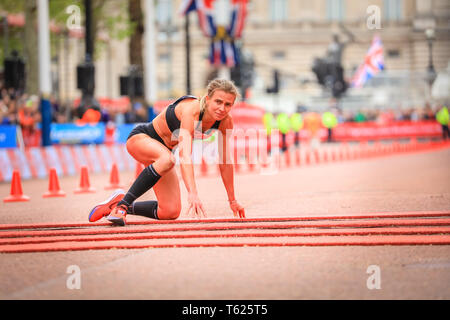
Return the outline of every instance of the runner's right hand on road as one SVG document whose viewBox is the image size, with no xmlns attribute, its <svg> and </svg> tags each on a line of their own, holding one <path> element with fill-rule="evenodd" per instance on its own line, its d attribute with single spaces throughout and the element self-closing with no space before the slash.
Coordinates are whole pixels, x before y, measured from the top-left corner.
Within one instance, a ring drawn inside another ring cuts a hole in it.
<svg viewBox="0 0 450 320">
<path fill-rule="evenodd" d="M 202 217 L 206 218 L 206 214 L 203 206 L 197 194 L 195 193 L 190 193 L 188 197 L 189 209 L 188 207 L 187 216 L 190 217 L 194 218 L 196 217 L 200 218 Z"/>
</svg>

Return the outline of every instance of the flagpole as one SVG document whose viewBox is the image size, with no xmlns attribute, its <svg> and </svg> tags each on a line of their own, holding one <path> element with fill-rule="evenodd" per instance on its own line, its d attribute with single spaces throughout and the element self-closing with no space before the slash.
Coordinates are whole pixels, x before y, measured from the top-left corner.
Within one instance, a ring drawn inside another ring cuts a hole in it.
<svg viewBox="0 0 450 320">
<path fill-rule="evenodd" d="M 189 14 L 185 14 L 185 40 L 186 60 L 186 94 L 191 94 L 191 85 L 190 72 L 191 74 L 190 67 L 190 31 Z"/>
<path fill-rule="evenodd" d="M 155 14 L 154 0 L 145 0 L 145 43 L 146 47 L 145 54 L 145 70 L 144 74 L 145 78 L 145 99 L 150 112 L 154 102 L 157 100 L 157 92 L 156 69 L 156 60 L 155 31 L 154 12 Z"/>
<path fill-rule="evenodd" d="M 50 132 L 51 122 L 52 118 L 51 113 L 51 109 L 50 96 L 52 92 L 51 74 L 50 65 L 50 46 L 49 23 L 49 13 L 48 0 L 38 0 L 37 4 L 38 10 L 38 45 L 39 67 L 39 87 L 41 96 L 40 109 L 42 120 L 42 145 L 47 146 L 51 145 Z"/>
<path fill-rule="evenodd" d="M 39 68 L 39 81 L 41 94 L 42 94 L 48 97 L 50 96 L 52 89 L 50 71 L 50 50 L 49 29 L 49 25 L 48 0 L 39 0 L 38 2 L 39 32 L 38 36 Z"/>
<path fill-rule="evenodd" d="M 221 30 L 225 30 L 227 25 L 229 25 L 229 18 L 231 9 L 230 8 L 230 4 L 229 0 L 216 0 L 214 10 L 215 18 L 218 28 L 224 28 Z M 218 69 L 218 77 L 222 79 L 231 80 L 231 73 L 230 69 L 226 64 L 224 65 L 221 64 Z"/>
</svg>

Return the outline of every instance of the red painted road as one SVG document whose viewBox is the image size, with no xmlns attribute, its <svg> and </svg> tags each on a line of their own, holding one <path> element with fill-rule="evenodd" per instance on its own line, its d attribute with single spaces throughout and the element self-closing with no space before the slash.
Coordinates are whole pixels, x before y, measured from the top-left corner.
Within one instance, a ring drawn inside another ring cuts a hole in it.
<svg viewBox="0 0 450 320">
<path fill-rule="evenodd" d="M 180 234 L 168 233 L 163 232 L 156 234 L 139 234 L 133 233 L 125 235 L 119 235 L 115 234 L 107 235 L 65 236 L 54 236 L 22 237 L 8 238 L 0 239 L 0 245 L 30 244 L 60 242 L 72 242 L 76 241 L 80 242 L 95 241 L 120 240 L 166 239 L 211 238 L 246 237 L 296 237 L 319 236 L 343 236 L 366 235 L 427 235 L 450 234 L 450 227 L 414 227 L 404 228 L 400 227 L 398 228 L 369 228 L 347 229 L 338 229 L 324 230 L 320 229 L 306 230 L 288 230 L 281 232 L 238 232 L 234 231 L 232 232 L 196 233 L 184 232 Z"/>
<path fill-rule="evenodd" d="M 189 220 L 186 214 L 187 193 L 181 181 L 182 212 L 178 221 L 154 221 L 130 215 L 127 227 L 111 227 L 107 222 L 87 223 L 87 216 L 94 205 L 111 194 L 103 189 L 109 182 L 109 175 L 91 175 L 91 181 L 98 193 L 77 195 L 72 192 L 79 184 L 79 176 L 61 178 L 61 186 L 67 197 L 47 199 L 41 197 L 48 185 L 46 179 L 23 181 L 23 191 L 31 198 L 29 202 L 0 204 L 0 299 L 302 299 L 449 299 L 450 175 L 448 168 L 450 152 L 448 148 L 430 152 L 402 154 L 337 162 L 302 164 L 298 167 L 284 168 L 271 175 L 244 172 L 237 174 L 235 186 L 237 199 L 245 207 L 247 220 L 233 219 L 220 176 L 197 179 L 199 195 L 207 212 L 207 219 Z M 367 267 L 375 264 L 381 268 L 382 290 L 367 289 Z M 82 272 L 82 290 L 69 290 L 66 285 L 69 275 L 66 268 L 72 265 L 79 266 Z M 127 186 L 134 178 L 134 172 L 120 172 L 122 181 Z M 7 196 L 10 190 L 9 184 L 0 184 L 0 194 Z M 155 200 L 154 192 L 148 192 L 141 200 Z"/>
<path fill-rule="evenodd" d="M 13 246 L 4 245 L 1 250 L 4 253 L 48 252 L 63 251 L 94 250 L 115 249 L 132 249 L 155 248 L 176 248 L 209 247 L 240 247 L 307 246 L 347 246 L 351 245 L 360 246 L 391 245 L 450 245 L 450 235 L 440 236 L 431 235 L 429 236 L 362 236 L 332 237 L 321 237 L 321 240 L 307 238 L 301 241 L 266 242 L 259 239 L 250 239 L 246 242 L 220 242 L 212 241 L 207 243 L 197 242 L 190 243 L 186 242 L 174 243 L 153 243 L 137 240 L 133 240 L 125 242 L 107 241 L 100 243 L 96 242 L 79 244 L 77 243 L 62 243 L 30 244 L 21 246 L 11 245 Z"/>
<path fill-rule="evenodd" d="M 217 246 L 221 247 L 252 246 L 294 246 L 379 245 L 439 245 L 450 244 L 450 212 L 412 212 L 400 214 L 388 213 L 371 215 L 274 218 L 234 219 L 216 219 L 168 221 L 154 221 L 150 223 L 153 227 L 141 227 L 142 224 L 134 223 L 123 228 L 102 224 L 78 224 L 78 226 L 62 224 L 16 226 L 16 230 L 10 232 L 12 226 L 1 226 L 4 231 L 0 232 L 0 252 L 6 253 L 112 249 L 113 248 L 129 249 L 146 248 L 202 247 Z"/>
<path fill-rule="evenodd" d="M 346 216 L 342 215 L 338 216 L 318 216 L 286 217 L 249 218 L 243 219 L 232 218 L 222 219 L 212 218 L 214 219 L 191 219 L 169 220 L 153 220 L 128 222 L 128 225 L 146 225 L 163 224 L 206 223 L 229 222 L 272 222 L 295 221 L 322 220 L 344 220 L 353 219 L 376 218 L 395 218 L 436 217 L 443 217 L 450 216 L 450 211 L 435 211 L 431 212 L 413 212 L 391 213 L 370 213 L 359 215 Z M 34 224 L 0 224 L 0 230 L 23 229 L 63 228 L 82 227 L 110 226 L 110 223 L 64 223 L 55 224 L 38 223 Z"/>
</svg>

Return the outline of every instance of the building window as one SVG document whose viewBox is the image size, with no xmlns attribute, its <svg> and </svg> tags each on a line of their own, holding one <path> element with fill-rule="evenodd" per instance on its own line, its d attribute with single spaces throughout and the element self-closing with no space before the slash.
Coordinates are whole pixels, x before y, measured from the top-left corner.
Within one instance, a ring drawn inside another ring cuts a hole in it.
<svg viewBox="0 0 450 320">
<path fill-rule="evenodd" d="M 156 13 L 157 11 L 156 18 L 157 22 L 161 25 L 167 25 L 172 19 L 172 0 L 160 0 L 157 2 L 157 6 Z"/>
<path fill-rule="evenodd" d="M 276 22 L 285 21 L 287 18 L 287 0 L 270 0 L 269 11 L 271 16 L 270 17 L 272 22 Z"/>
<path fill-rule="evenodd" d="M 391 49 L 387 50 L 387 56 L 390 58 L 399 58 L 400 56 L 400 51 L 396 49 Z"/>
<path fill-rule="evenodd" d="M 285 59 L 286 55 L 285 51 L 273 51 L 272 54 L 272 58 L 277 60 L 281 60 Z"/>
<path fill-rule="evenodd" d="M 345 10 L 344 5 L 345 4 L 344 0 L 327 0 L 327 19 L 330 21 L 342 21 L 344 18 L 344 14 Z"/>
<path fill-rule="evenodd" d="M 170 54 L 168 53 L 160 53 L 158 56 L 159 63 L 160 62 L 169 62 L 170 58 Z"/>
<path fill-rule="evenodd" d="M 167 91 L 171 90 L 171 84 L 170 79 L 164 78 L 162 78 L 158 77 L 158 89 L 162 91 Z"/>
<path fill-rule="evenodd" d="M 398 21 L 402 19 L 403 4 L 403 0 L 384 0 L 383 4 L 384 14 L 384 19 L 388 21 Z"/>
</svg>

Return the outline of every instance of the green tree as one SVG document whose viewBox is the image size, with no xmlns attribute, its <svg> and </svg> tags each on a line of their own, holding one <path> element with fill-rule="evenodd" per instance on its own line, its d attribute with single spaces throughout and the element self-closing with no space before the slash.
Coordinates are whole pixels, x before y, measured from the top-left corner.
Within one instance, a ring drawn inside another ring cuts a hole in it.
<svg viewBox="0 0 450 320">
<path fill-rule="evenodd" d="M 2 50 L 1 58 L 2 66 L 5 56 L 13 50 L 21 52 L 26 64 L 26 86 L 25 91 L 29 94 L 39 94 L 38 71 L 38 55 L 37 50 L 38 46 L 37 21 L 37 0 L 0 0 L 0 12 L 7 13 L 24 13 L 25 24 L 23 28 L 8 28 L 9 33 L 8 44 L 9 52 L 7 53 Z M 65 8 L 71 4 L 79 5 L 81 0 L 54 0 L 49 2 L 49 18 L 57 23 L 64 23 L 68 16 L 65 12 Z"/>
<path fill-rule="evenodd" d="M 37 28 L 36 29 L 37 21 L 37 5 L 36 1 L 25 1 L 25 8 L 24 6 L 25 14 L 24 39 L 24 52 L 26 67 L 25 66 L 26 74 L 26 86 L 25 91 L 30 95 L 36 94 L 37 96 L 39 93 L 39 81 L 38 83 L 39 76 L 38 55 L 36 51 L 38 47 Z"/>
<path fill-rule="evenodd" d="M 38 73 L 38 57 L 37 50 L 38 46 L 37 21 L 37 4 L 36 0 L 0 0 L 0 13 L 23 13 L 25 18 L 25 24 L 23 28 L 9 28 L 9 40 L 8 42 L 9 52 L 14 49 L 22 53 L 26 64 L 26 92 L 30 94 L 39 94 Z M 110 39 L 117 39 L 122 40 L 130 36 L 135 33 L 136 26 L 142 25 L 142 22 L 133 22 L 127 9 L 128 2 L 122 1 L 92 0 L 92 30 L 93 39 L 97 40 L 99 32 L 105 32 Z M 50 20 L 66 29 L 66 22 L 70 15 L 65 10 L 70 5 L 76 5 L 80 8 L 80 12 L 82 16 L 82 27 L 84 24 L 84 0 L 49 0 L 49 14 Z M 100 41 L 94 41 L 94 60 L 99 57 L 101 51 L 105 44 Z M 138 16 L 140 8 L 139 4 L 134 3 L 133 11 L 132 9 L 133 19 L 139 20 Z M 52 57 L 57 49 L 56 43 L 52 40 Z M 0 57 L 2 66 L 5 53 L 1 50 Z M 129 58 L 134 63 L 139 60 L 139 57 Z M 137 49 L 132 51 L 140 52 Z M 140 2 L 136 1 L 129 0 L 132 2 Z M 51 38 L 55 36 L 51 34 Z"/>
<path fill-rule="evenodd" d="M 92 34 L 94 39 L 98 39 L 99 32 L 104 32 L 110 40 L 114 39 L 121 40 L 128 38 L 134 33 L 137 23 L 132 21 L 130 18 L 127 6 L 128 6 L 128 1 L 116 1 L 96 0 L 92 0 L 93 16 L 93 21 Z M 99 57 L 106 44 L 104 41 L 96 41 L 94 44 L 95 57 Z"/>
<path fill-rule="evenodd" d="M 144 32 L 144 26 L 143 17 L 140 0 L 128 0 L 128 9 L 130 24 L 130 29 L 131 35 L 129 45 L 129 60 L 130 64 L 140 66 L 141 71 L 143 67 L 142 46 L 142 40 Z"/>
</svg>

